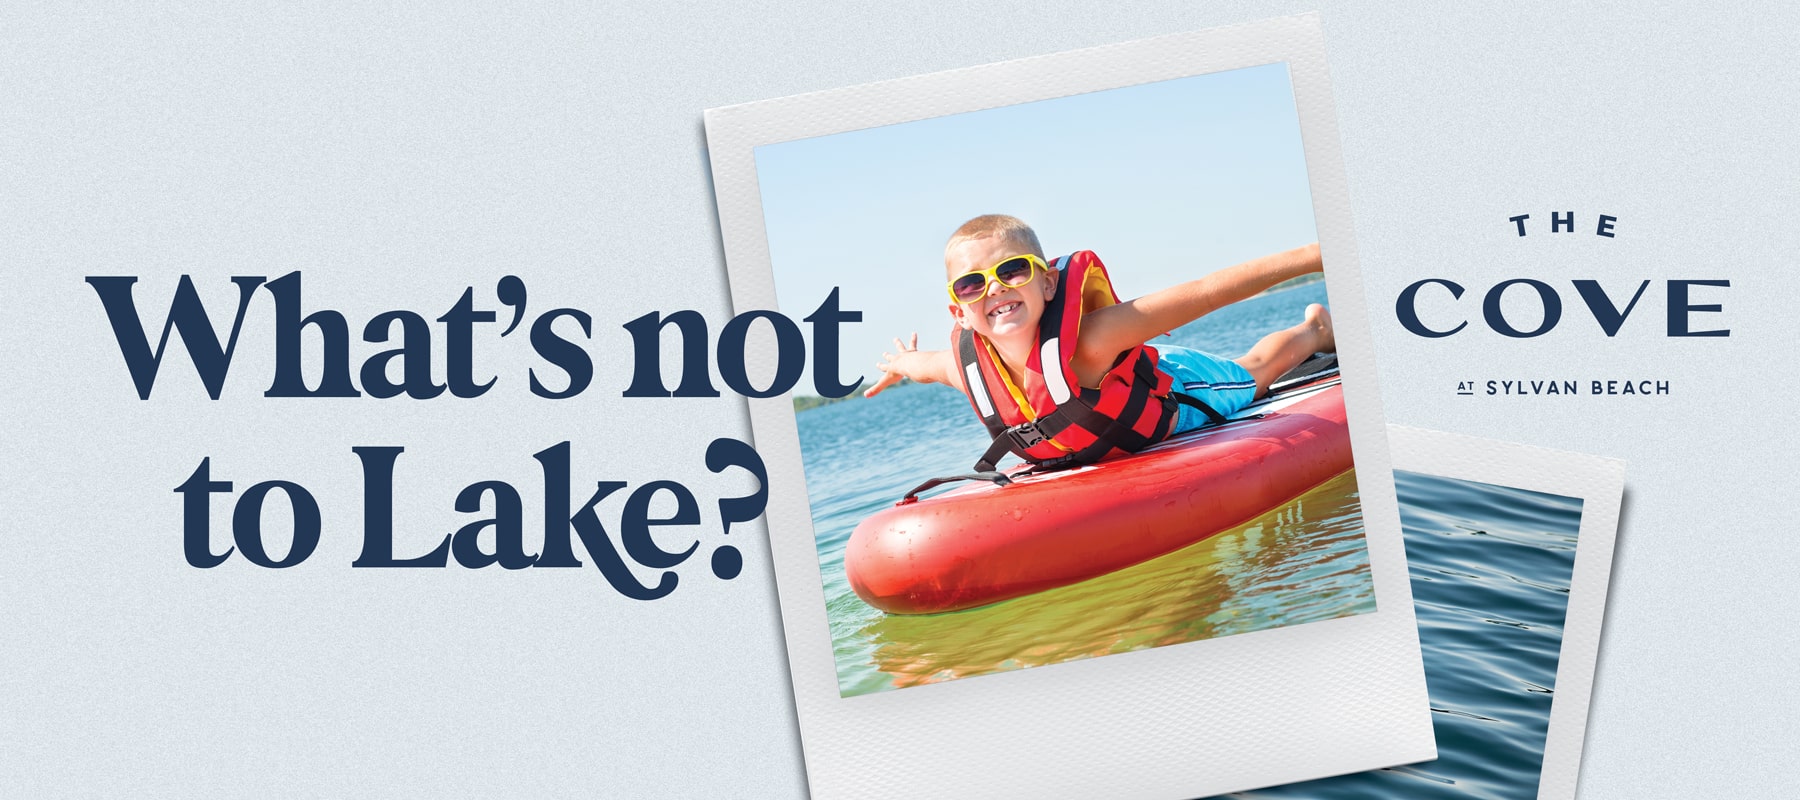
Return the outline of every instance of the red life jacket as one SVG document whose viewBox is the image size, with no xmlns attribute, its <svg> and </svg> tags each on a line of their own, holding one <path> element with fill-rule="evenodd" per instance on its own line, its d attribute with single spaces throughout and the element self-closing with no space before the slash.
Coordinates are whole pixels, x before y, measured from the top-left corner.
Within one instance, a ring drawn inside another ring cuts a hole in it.
<svg viewBox="0 0 1800 800">
<path fill-rule="evenodd" d="M 1023 385 L 1013 385 L 988 341 L 960 327 L 953 336 L 971 406 L 996 440 L 975 468 L 979 472 L 993 472 L 995 463 L 1009 451 L 1036 464 L 1083 464 L 1142 449 L 1169 436 L 1179 403 L 1200 404 L 1197 400 L 1172 391 L 1173 379 L 1157 367 L 1158 352 L 1146 343 L 1124 351 L 1095 388 L 1081 387 L 1072 365 L 1082 315 L 1119 302 L 1103 263 L 1089 250 L 1054 260 L 1050 267 L 1062 271 L 1057 292 L 1044 308 L 1030 360 L 1022 369 Z M 1199 404 L 1215 422 L 1224 418 Z"/>
</svg>

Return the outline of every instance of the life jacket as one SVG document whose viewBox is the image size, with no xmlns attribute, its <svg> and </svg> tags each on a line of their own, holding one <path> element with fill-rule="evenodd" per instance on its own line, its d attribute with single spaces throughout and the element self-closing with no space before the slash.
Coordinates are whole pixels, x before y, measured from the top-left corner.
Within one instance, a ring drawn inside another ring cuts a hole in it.
<svg viewBox="0 0 1800 800">
<path fill-rule="evenodd" d="M 1082 315 L 1120 302 L 1103 264 L 1090 250 L 1055 259 L 1050 268 L 1061 271 L 1059 288 L 1044 308 L 1031 357 L 1021 370 L 1023 385 L 1014 385 L 987 340 L 961 327 L 953 335 L 970 404 L 995 440 L 975 467 L 978 473 L 994 473 L 995 464 L 1009 451 L 1039 466 L 1086 465 L 1118 454 L 1136 452 L 1169 436 L 1179 404 L 1196 405 L 1216 423 L 1225 418 L 1198 400 L 1172 390 L 1173 378 L 1158 368 L 1157 349 L 1144 343 L 1122 353 L 1094 389 L 1081 386 L 1072 365 Z"/>
</svg>

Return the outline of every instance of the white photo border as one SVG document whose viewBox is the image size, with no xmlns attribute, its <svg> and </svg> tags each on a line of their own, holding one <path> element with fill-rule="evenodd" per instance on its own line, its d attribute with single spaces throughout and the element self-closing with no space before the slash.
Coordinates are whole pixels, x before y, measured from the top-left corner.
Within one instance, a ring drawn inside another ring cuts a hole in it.
<svg viewBox="0 0 1800 800">
<path fill-rule="evenodd" d="M 1616 459 L 1395 425 L 1389 427 L 1394 469 L 1490 484 L 1579 499 L 1583 502 L 1576 543 L 1576 550 L 1538 792 L 1538 800 L 1572 800 L 1576 795 L 1581 757 L 1624 490 L 1625 462 Z"/>
<path fill-rule="evenodd" d="M 765 515 L 809 782 L 816 797 L 1024 796 L 1194 797 L 1429 760 L 1436 756 L 1372 345 L 1371 325 L 1362 286 L 1319 17 L 1309 14 L 1018 60 L 706 111 L 706 132 L 735 313 L 778 308 L 754 156 L 756 146 L 1272 63 L 1289 65 L 1336 332 L 1377 606 L 1373 613 L 850 699 L 840 697 L 793 407 L 786 397 L 747 401 L 756 445 L 768 468 L 770 496 Z M 774 373 L 773 352 L 746 353 L 752 375 Z"/>
</svg>

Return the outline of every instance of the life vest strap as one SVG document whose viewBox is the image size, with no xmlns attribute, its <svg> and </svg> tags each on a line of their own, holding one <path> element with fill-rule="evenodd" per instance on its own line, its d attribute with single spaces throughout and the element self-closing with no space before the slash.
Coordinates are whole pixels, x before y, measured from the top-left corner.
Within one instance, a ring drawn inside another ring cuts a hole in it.
<svg viewBox="0 0 1800 800">
<path fill-rule="evenodd" d="M 1006 426 L 999 413 L 997 403 L 1002 399 L 993 397 L 982 379 L 976 350 L 978 346 L 974 334 L 966 329 L 960 329 L 955 337 L 959 361 L 963 369 L 966 390 L 977 413 L 991 436 L 999 437 Z"/>
<path fill-rule="evenodd" d="M 947 483 L 968 480 L 984 480 L 992 482 L 1000 486 L 1006 486 L 1012 483 L 1011 479 L 1005 474 L 990 469 L 972 473 L 932 478 L 907 492 L 897 505 L 906 505 L 917 501 L 917 495 L 923 492 Z"/>
<path fill-rule="evenodd" d="M 1181 404 L 1196 408 L 1205 414 L 1213 425 L 1220 425 L 1225 423 L 1229 420 L 1210 405 L 1195 397 L 1180 392 L 1170 391 L 1168 397 Z"/>
<path fill-rule="evenodd" d="M 1225 422 L 1225 417 L 1197 399 L 1175 391 L 1170 376 L 1158 369 L 1155 350 L 1142 345 L 1121 352 L 1095 387 L 1081 386 L 1073 370 L 1071 352 L 1090 293 L 1097 309 L 1117 300 L 1104 268 L 1090 252 L 1057 259 L 1063 275 L 1058 291 L 1048 298 L 1038 324 L 1037 349 L 1022 366 L 1019 387 L 1008 377 L 1006 364 L 969 328 L 953 330 L 954 347 L 971 405 L 994 440 L 974 467 L 978 473 L 992 472 L 1009 451 L 1034 464 L 1093 463 L 1117 453 L 1136 452 L 1168 437 L 1183 404 L 1199 408 L 1213 425 Z"/>
<path fill-rule="evenodd" d="M 1005 457 L 1009 452 L 1024 453 L 1030 448 L 1051 438 L 1038 423 L 1027 422 L 1002 429 L 994 438 L 981 458 L 974 466 L 977 473 L 994 472 L 999 460 Z M 1053 419 L 1057 415 L 1053 414 L 1047 420 Z"/>
<path fill-rule="evenodd" d="M 994 472 L 999 461 L 1010 452 L 1022 454 L 1066 428 L 1077 425 L 1100 432 L 1091 445 L 1056 462 L 1077 464 L 1097 462 L 1116 449 L 1132 453 L 1158 441 L 1160 437 L 1146 436 L 1122 425 L 1080 402 L 1071 402 L 1039 420 L 1002 429 L 975 465 L 976 472 Z M 1229 419 L 1202 400 L 1179 392 L 1169 392 L 1167 397 L 1171 402 L 1165 404 L 1165 419 L 1158 424 L 1158 432 L 1166 431 L 1172 424 L 1176 403 L 1200 409 L 1212 425 L 1224 425 Z M 1129 398 L 1126 414 L 1133 415 L 1152 397 L 1146 390 Z"/>
</svg>

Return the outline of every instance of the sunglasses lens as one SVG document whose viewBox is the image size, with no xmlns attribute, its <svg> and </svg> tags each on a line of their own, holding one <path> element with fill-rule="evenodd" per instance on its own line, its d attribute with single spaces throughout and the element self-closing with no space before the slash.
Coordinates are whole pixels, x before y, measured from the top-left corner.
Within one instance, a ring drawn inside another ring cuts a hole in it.
<svg viewBox="0 0 1800 800">
<path fill-rule="evenodd" d="M 1008 287 L 1017 287 L 1029 281 L 1033 273 L 1033 265 L 1030 260 L 1023 258 L 1015 258 L 1004 262 L 995 268 L 995 278 Z"/>
<path fill-rule="evenodd" d="M 978 299 L 985 293 L 987 281 L 985 275 L 978 273 L 970 273 L 957 278 L 952 285 L 952 293 L 960 301 L 966 303 Z"/>
<path fill-rule="evenodd" d="M 1008 287 L 1018 287 L 1030 282 L 1034 274 L 1034 262 L 1025 256 L 1009 259 L 994 266 L 991 271 L 996 282 Z M 954 280 L 951 285 L 952 294 L 959 303 L 966 304 L 975 302 L 988 292 L 988 280 L 985 272 L 971 272 L 963 275 Z"/>
</svg>

